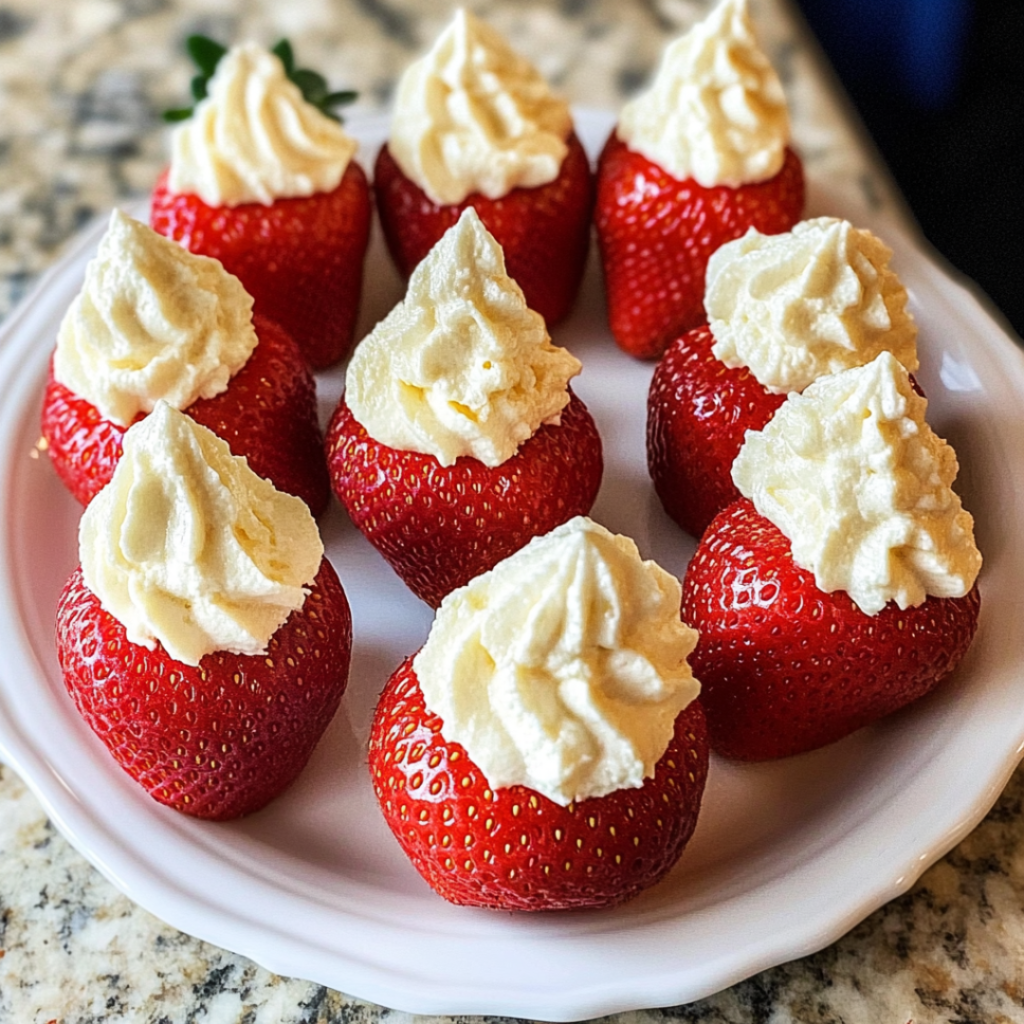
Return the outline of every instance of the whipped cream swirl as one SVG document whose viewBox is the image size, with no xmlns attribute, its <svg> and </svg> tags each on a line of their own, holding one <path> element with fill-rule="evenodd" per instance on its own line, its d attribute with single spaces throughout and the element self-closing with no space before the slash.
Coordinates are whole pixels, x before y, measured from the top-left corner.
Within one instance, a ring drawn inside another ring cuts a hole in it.
<svg viewBox="0 0 1024 1024">
<path fill-rule="evenodd" d="M 80 521 L 79 548 L 85 582 L 108 612 L 124 624 L 129 641 L 151 649 L 159 642 L 171 657 L 196 666 L 203 656 L 219 650 L 252 655 L 265 653 L 270 638 L 294 610 L 301 608 L 324 554 L 316 524 L 303 500 L 281 492 L 249 469 L 245 458 L 233 456 L 225 441 L 163 402 L 148 417 L 129 428 L 123 439 L 123 455 L 110 482 L 91 502 Z"/>
<path fill-rule="evenodd" d="M 470 206 L 414 270 L 405 297 L 357 347 L 347 371 L 345 400 L 356 419 L 374 439 L 390 447 L 433 455 L 444 466 L 452 464 L 459 456 L 470 456 L 493 468 L 507 460 L 544 423 L 558 424 L 561 412 L 569 402 L 568 381 L 581 370 L 581 363 L 565 349 L 553 345 L 541 316 L 528 308 L 521 289 L 506 273 L 502 249 Z"/>
<path fill-rule="evenodd" d="M 791 131 L 782 84 L 756 39 L 745 0 L 723 0 L 711 13 L 682 37 L 668 46 L 651 88 L 622 108 L 617 129 L 618 138 L 679 180 L 694 179 L 703 187 L 733 186 L 770 179 L 781 170 Z"/>
<path fill-rule="evenodd" d="M 183 410 L 200 398 L 211 398 L 225 390 L 231 377 L 247 362 L 258 341 L 252 322 L 253 301 L 240 282 L 216 260 L 192 253 L 115 209 L 94 259 L 87 265 L 83 287 L 70 306 L 60 326 L 53 366 L 55 379 L 95 406 L 105 418 L 126 427 L 138 413 L 151 411 L 159 400 Z"/>
<path fill-rule="evenodd" d="M 698 635 L 680 620 L 680 582 L 651 561 L 642 561 L 634 541 L 611 533 L 586 517 L 576 517 L 523 548 L 443 601 L 428 640 L 413 662 L 428 708 L 441 717 L 444 738 L 461 743 L 493 788 L 524 784 L 560 805 L 644 785 L 670 742 L 677 716 L 700 692 L 687 661 Z"/>
<path fill-rule="evenodd" d="M 222 57 L 208 86 L 208 96 L 198 103 L 191 118 L 177 127 L 172 134 L 172 155 L 168 187 L 175 194 L 196 194 L 210 207 L 231 207 L 246 203 L 271 204 L 275 199 L 311 195 L 336 189 L 358 146 L 339 124 L 305 100 L 298 86 L 289 80 L 279 57 L 250 42 L 232 48 Z"/>
<path fill-rule="evenodd" d="M 461 8 L 428 53 L 407 69 L 398 84 L 389 150 L 405 175 L 422 188 L 434 203 L 457 204 L 474 192 L 496 200 L 517 187 L 536 187 L 556 179 L 568 150 L 566 142 L 573 128 L 567 103 L 554 96 L 543 78 L 531 64 L 513 51 L 495 30 Z"/>
</svg>

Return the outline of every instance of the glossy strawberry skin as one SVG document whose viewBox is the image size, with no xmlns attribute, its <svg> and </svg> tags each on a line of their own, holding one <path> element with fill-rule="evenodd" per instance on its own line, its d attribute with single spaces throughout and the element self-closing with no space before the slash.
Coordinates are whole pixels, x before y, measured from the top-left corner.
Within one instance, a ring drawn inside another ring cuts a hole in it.
<svg viewBox="0 0 1024 1024">
<path fill-rule="evenodd" d="M 544 534 L 574 516 L 588 513 L 596 497 L 603 469 L 601 441 L 591 415 L 575 394 L 562 412 L 560 426 L 544 425 L 503 464 L 491 469 L 472 457 L 461 457 L 445 468 L 433 456 L 393 449 L 371 438 L 355 419 L 342 397 L 327 433 L 327 459 L 332 487 L 354 523 L 416 595 L 435 608 L 450 593 L 525 545 L 532 537 Z"/>
<path fill-rule="evenodd" d="M 693 701 L 677 718 L 674 737 L 645 785 L 562 807 L 523 785 L 493 790 L 460 744 L 444 740 L 441 719 L 426 709 L 410 657 L 391 677 L 378 703 L 369 744 L 369 768 L 377 798 L 388 825 L 417 870 L 440 895 L 453 903 L 494 909 L 532 911 L 600 907 L 620 903 L 659 881 L 675 865 L 695 827 L 708 769 L 708 744 L 701 702 Z"/>
<path fill-rule="evenodd" d="M 248 656 L 219 652 L 205 656 L 195 668 L 172 659 L 159 644 L 152 651 L 128 641 L 123 625 L 105 611 L 85 584 L 80 567 L 71 575 L 58 604 L 56 634 L 58 655 L 67 689 L 84 719 L 109 750 L 119 765 L 157 801 L 200 819 L 224 820 L 255 812 L 279 795 L 299 774 L 336 711 L 347 684 L 351 647 L 351 616 L 345 595 L 334 569 L 324 560 L 302 608 L 291 615 L 270 640 L 265 656 Z"/>
<path fill-rule="evenodd" d="M 508 274 L 521 286 L 529 306 L 542 315 L 549 326 L 564 318 L 572 307 L 583 275 L 589 243 L 594 190 L 589 161 L 575 133 L 568 139 L 569 151 L 556 180 L 534 188 L 516 188 L 502 198 L 492 200 L 475 192 L 459 204 L 439 205 L 403 173 L 384 144 L 375 164 L 374 185 L 378 209 L 388 248 L 401 274 L 406 278 L 468 206 L 473 206 L 484 224 L 503 248 Z"/>
<path fill-rule="evenodd" d="M 657 358 L 674 338 L 706 322 L 703 304 L 707 260 L 722 244 L 744 235 L 751 226 L 768 235 L 787 231 L 799 220 L 804 204 L 804 180 L 800 159 L 788 149 L 782 169 L 771 179 L 734 188 L 726 186 L 706 188 L 691 179 L 681 181 L 623 143 L 613 131 L 598 161 L 595 219 L 604 275 L 611 332 L 622 349 L 637 358 Z"/>
<path fill-rule="evenodd" d="M 210 399 L 198 399 L 184 412 L 227 442 L 234 455 L 245 455 L 255 473 L 272 481 L 277 488 L 302 498 L 315 516 L 326 508 L 330 493 L 317 414 L 315 383 L 294 341 L 275 324 L 256 314 L 254 323 L 259 341 L 247 363 L 231 380 L 225 391 Z M 52 367 L 43 394 L 42 431 L 49 455 L 62 481 L 84 506 L 109 482 L 122 453 L 122 439 L 127 429 L 107 419 L 89 402 L 53 379 Z"/>
<path fill-rule="evenodd" d="M 768 392 L 746 368 L 730 369 L 710 351 L 714 340 L 708 325 L 686 333 L 671 343 L 654 370 L 648 395 L 647 450 L 648 468 L 656 491 L 668 515 L 690 534 L 699 538 L 715 515 L 742 496 L 732 481 L 731 468 L 748 430 L 762 430 L 787 396 Z"/>
<path fill-rule="evenodd" d="M 156 231 L 183 244 L 189 251 L 218 259 L 228 271 L 237 276 L 255 301 L 255 311 L 280 324 L 295 340 L 312 369 L 326 368 L 347 356 L 352 346 L 361 292 L 364 260 L 369 238 L 372 204 L 365 172 L 352 160 L 335 190 L 310 196 L 279 199 L 267 206 L 252 202 L 232 207 L 210 207 L 194 194 L 175 194 L 168 190 L 168 171 L 161 176 L 152 195 L 150 224 Z"/>
<path fill-rule="evenodd" d="M 928 598 L 922 605 L 902 611 L 892 601 L 874 617 L 861 612 L 845 592 L 823 593 L 816 586 L 812 575 L 794 564 L 788 539 L 770 522 L 758 514 L 749 500 L 743 498 L 718 515 L 702 538 L 684 577 L 682 619 L 699 631 L 701 640 L 689 660 L 702 689 L 712 749 L 730 759 L 763 760 L 793 755 L 829 744 L 925 695 L 954 670 L 965 655 L 976 630 L 981 597 L 976 587 L 962 598 Z"/>
</svg>

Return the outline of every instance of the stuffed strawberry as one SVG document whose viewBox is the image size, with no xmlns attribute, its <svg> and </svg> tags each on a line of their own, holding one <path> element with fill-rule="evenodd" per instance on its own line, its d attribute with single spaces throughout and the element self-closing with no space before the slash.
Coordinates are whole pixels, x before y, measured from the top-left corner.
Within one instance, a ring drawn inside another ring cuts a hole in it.
<svg viewBox="0 0 1024 1024">
<path fill-rule="evenodd" d="M 472 206 L 504 250 L 508 272 L 521 287 L 531 308 L 541 314 L 549 325 L 563 319 L 574 302 L 583 273 L 589 243 L 593 182 L 588 159 L 574 132 L 567 104 L 553 96 L 539 73 L 491 28 L 461 8 L 429 53 L 407 70 L 398 87 L 390 141 L 382 147 L 375 165 L 374 186 L 385 239 L 400 271 L 406 278 L 468 206 Z"/>
<path fill-rule="evenodd" d="M 316 516 L 326 508 L 330 493 L 317 414 L 315 383 L 294 340 L 276 324 L 251 312 L 252 301 L 236 279 L 213 260 L 193 255 L 115 210 L 96 257 L 87 270 L 85 284 L 64 318 L 43 396 L 42 433 L 49 456 L 67 488 L 85 505 L 107 484 L 120 457 L 124 432 L 162 397 L 226 440 L 235 454 L 247 456 L 251 468 L 283 490 L 302 498 Z"/>
<path fill-rule="evenodd" d="M 85 512 L 80 533 L 82 563 L 65 586 L 57 611 L 57 649 L 66 687 L 83 717 L 125 771 L 158 801 L 197 817 L 221 820 L 257 811 L 287 787 L 301 771 L 333 715 L 346 686 L 351 646 L 351 618 L 343 589 L 322 548 L 315 525 L 304 504 L 258 477 L 215 436 L 164 404 L 125 434 L 124 456 L 111 481 Z"/>
<path fill-rule="evenodd" d="M 800 391 L 825 374 L 868 363 L 882 351 L 891 351 L 908 370 L 917 370 L 916 325 L 906 307 L 908 294 L 889 264 L 892 253 L 877 237 L 840 219 L 822 218 L 799 223 L 792 231 L 768 237 L 754 230 L 716 250 L 708 264 L 706 302 L 710 323 L 674 339 L 656 367 L 648 396 L 647 451 L 649 470 L 657 492 L 669 516 L 698 538 L 716 514 L 740 497 L 730 472 L 747 430 L 762 430 L 790 392 Z"/>
<path fill-rule="evenodd" d="M 702 537 L 683 582 L 683 619 L 700 632 L 700 642 L 690 661 L 701 682 L 712 747 L 728 757 L 751 760 L 782 757 L 824 746 L 922 697 L 953 671 L 967 652 L 977 626 L 980 596 L 975 582 L 982 561 L 973 540 L 973 523 L 950 486 L 957 470 L 955 455 L 924 423 L 925 400 L 914 391 L 904 368 L 887 352 L 870 364 L 826 377 L 788 399 L 763 431 L 750 434 L 732 470 L 744 497 L 717 516 Z"/>
<path fill-rule="evenodd" d="M 744 0 L 723 0 L 709 16 L 668 48 L 651 90 L 626 106 L 599 159 L 595 216 L 605 281 L 610 327 L 619 346 L 637 358 L 656 358 L 675 337 L 706 322 L 703 307 L 705 267 L 713 251 L 753 227 L 764 233 L 784 232 L 798 220 L 805 200 L 801 161 L 788 146 L 789 122 L 780 82 L 756 42 Z"/>
<path fill-rule="evenodd" d="M 155 230 L 182 243 L 191 251 L 219 259 L 256 299 L 256 311 L 274 320 L 293 336 L 313 369 L 329 366 L 349 353 L 356 321 L 371 217 L 371 203 L 366 175 L 353 158 L 357 144 L 343 132 L 331 107 L 354 98 L 353 92 L 330 93 L 321 75 L 295 67 L 290 45 L 284 40 L 269 53 L 250 43 L 227 50 L 202 36 L 192 36 L 188 46 L 202 73 L 193 81 L 196 108 L 169 112 L 169 119 L 184 121 L 173 133 L 171 166 L 158 182 L 152 198 L 151 223 Z"/>
<path fill-rule="evenodd" d="M 591 509 L 602 476 L 602 444 L 589 412 L 567 387 L 581 363 L 565 350 L 552 345 L 541 317 L 527 307 L 522 292 L 506 274 L 500 248 L 470 208 L 413 273 L 406 297 L 357 348 L 348 370 L 345 391 L 327 432 L 327 460 L 332 487 L 355 524 L 417 595 L 435 607 L 449 591 L 491 567 L 535 536 Z"/>
<path fill-rule="evenodd" d="M 786 398 L 766 391 L 746 368 L 730 369 L 712 354 L 713 335 L 707 325 L 689 332 L 674 341 L 657 364 L 648 395 L 647 444 L 648 467 L 656 492 L 669 516 L 691 535 L 699 538 L 716 514 L 740 497 L 731 476 L 731 466 L 740 449 L 747 430 L 760 430 Z"/>
<path fill-rule="evenodd" d="M 384 818 L 415 868 L 438 893 L 453 903 L 507 910 L 550 910 L 607 906 L 629 898 L 660 880 L 677 861 L 695 826 L 707 772 L 708 752 L 704 717 L 686 659 L 697 636 L 679 621 L 679 583 L 651 562 L 642 563 L 634 544 L 581 517 L 540 538 L 444 601 L 425 647 L 397 670 L 381 693 L 368 748 L 370 773 Z"/>
</svg>

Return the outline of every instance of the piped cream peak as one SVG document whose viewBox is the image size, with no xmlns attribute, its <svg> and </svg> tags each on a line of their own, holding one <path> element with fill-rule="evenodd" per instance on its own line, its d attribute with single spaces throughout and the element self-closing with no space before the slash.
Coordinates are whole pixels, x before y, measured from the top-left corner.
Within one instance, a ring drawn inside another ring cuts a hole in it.
<svg viewBox="0 0 1024 1024">
<path fill-rule="evenodd" d="M 250 42 L 233 47 L 222 57 L 208 87 L 208 96 L 198 104 L 192 116 L 172 133 L 172 156 L 168 186 L 173 193 L 197 194 L 209 207 L 232 206 L 254 202 L 269 206 L 275 199 L 311 195 L 336 189 L 358 145 L 333 119 L 305 100 L 299 87 L 289 79 L 279 57 Z"/>
<path fill-rule="evenodd" d="M 670 742 L 677 716 L 700 692 L 687 661 L 698 635 L 680 620 L 680 582 L 651 561 L 643 561 L 633 540 L 612 533 L 586 517 L 576 517 L 520 550 L 443 600 L 428 640 L 413 662 L 428 709 L 441 716 L 443 737 L 462 744 L 493 787 L 526 785 L 560 805 L 644 785 Z"/>
<path fill-rule="evenodd" d="M 217 260 L 195 254 L 115 209 L 96 255 L 87 266 L 83 286 L 66 313 L 59 330 L 54 361 L 54 379 L 97 407 L 103 416 L 125 427 L 141 412 L 151 411 L 159 400 L 183 410 L 199 398 L 210 398 L 225 390 L 231 377 L 246 363 L 258 343 L 252 320 L 253 301 L 237 278 L 227 272 Z"/>
<path fill-rule="evenodd" d="M 702 21 L 667 48 L 651 88 L 623 107 L 616 134 L 632 149 L 648 158 L 679 180 L 694 178 L 701 186 L 738 185 L 770 179 L 782 169 L 791 129 L 781 82 L 756 40 L 745 0 L 724 0 Z"/>
<path fill-rule="evenodd" d="M 398 85 L 389 148 L 400 169 L 437 204 L 457 204 L 475 191 L 495 200 L 517 187 L 535 187 L 556 179 L 567 152 L 572 123 L 567 103 L 553 95 L 543 78 L 529 62 L 514 52 L 499 33 L 464 9 L 459 9 L 430 51 L 407 69 Z"/>
<path fill-rule="evenodd" d="M 316 524 L 303 500 L 281 492 L 249 469 L 245 458 L 233 456 L 225 441 L 165 403 L 159 403 L 152 413 L 124 433 L 122 456 L 108 485 L 91 501 L 80 522 L 79 549 L 85 583 L 107 611 L 124 625 L 129 641 L 152 649 L 158 641 L 172 658 L 194 666 L 207 654 L 222 650 L 243 654 L 263 654 L 274 632 L 302 603 L 322 561 L 323 547 Z"/>
<path fill-rule="evenodd" d="M 906 369 L 886 350 L 871 363 L 819 378 L 801 393 L 793 392 L 762 431 L 749 431 L 731 470 L 737 488 L 790 539 L 794 562 L 814 575 L 817 586 L 824 592 L 846 591 L 863 612 L 874 615 L 892 600 L 902 609 L 921 604 L 928 597 L 962 597 L 970 591 L 982 565 L 974 539 L 972 519 L 951 487 L 959 468 L 954 451 L 925 423 L 926 400 L 915 392 Z"/>
<path fill-rule="evenodd" d="M 345 399 L 357 421 L 378 441 L 392 448 L 431 454 L 443 465 L 450 465 L 460 456 L 472 456 L 490 467 L 502 464 L 544 423 L 556 423 L 569 400 L 568 381 L 580 371 L 581 363 L 565 349 L 553 345 L 541 316 L 528 308 L 521 289 L 506 273 L 502 250 L 471 207 L 467 209 L 412 273 L 405 297 L 357 348 L 348 369 Z"/>
</svg>

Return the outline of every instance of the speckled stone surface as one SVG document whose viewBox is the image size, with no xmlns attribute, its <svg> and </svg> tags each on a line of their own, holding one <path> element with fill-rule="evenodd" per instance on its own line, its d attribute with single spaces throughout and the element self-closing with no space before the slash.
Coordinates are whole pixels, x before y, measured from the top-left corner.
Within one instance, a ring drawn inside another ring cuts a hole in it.
<svg viewBox="0 0 1024 1024">
<path fill-rule="evenodd" d="M 0 0 L 0 318 L 4 315 L 83 224 L 116 203 L 145 196 L 165 158 L 165 133 L 157 113 L 186 95 L 189 72 L 180 43 L 194 30 L 228 39 L 292 37 L 304 63 L 326 70 L 333 86 L 359 88 L 364 110 L 385 108 L 397 73 L 449 17 L 450 4 L 394 0 L 260 0 Z M 406 1020 L 402 1015 L 302 981 L 277 977 L 247 960 L 171 929 L 121 895 L 60 836 L 14 772 L 0 765 L 0 1024 L 283 1024 Z M 1019 769 L 985 821 L 905 895 L 878 911 L 834 945 L 812 956 L 769 970 L 695 1005 L 618 1015 L 620 1022 L 840 1022 L 844 1024 L 1024 1022 L 1024 771 Z M 483 0 L 473 8 L 494 23 L 575 103 L 615 108 L 647 78 L 665 41 L 685 29 L 708 4 L 703 0 L 562 0 L 552 3 Z M 788 14 L 777 0 L 764 0 L 754 8 L 763 39 L 788 88 L 797 143 L 812 173 L 833 179 L 899 218 L 905 214 Z"/>
</svg>

